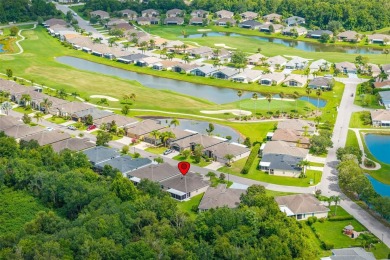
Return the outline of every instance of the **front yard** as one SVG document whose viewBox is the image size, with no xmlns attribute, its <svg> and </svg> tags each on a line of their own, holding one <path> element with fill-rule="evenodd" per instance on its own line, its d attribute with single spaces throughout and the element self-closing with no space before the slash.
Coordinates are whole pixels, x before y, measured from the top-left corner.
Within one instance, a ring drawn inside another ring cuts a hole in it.
<svg viewBox="0 0 390 260">
<path fill-rule="evenodd" d="M 195 162 L 195 158 L 194 156 L 190 156 L 187 158 L 186 158 L 182 155 L 180 154 L 172 158 L 175 160 L 182 161 L 190 162 L 189 163 L 200 167 L 204 167 L 210 164 L 211 164 L 211 160 L 210 162 L 206 162 L 204 158 L 203 157 L 199 163 L 197 163 Z"/>
<path fill-rule="evenodd" d="M 145 151 L 155 154 L 160 155 L 161 153 L 162 155 L 164 151 L 168 149 L 169 148 L 163 147 L 149 147 L 145 149 Z"/>
</svg>

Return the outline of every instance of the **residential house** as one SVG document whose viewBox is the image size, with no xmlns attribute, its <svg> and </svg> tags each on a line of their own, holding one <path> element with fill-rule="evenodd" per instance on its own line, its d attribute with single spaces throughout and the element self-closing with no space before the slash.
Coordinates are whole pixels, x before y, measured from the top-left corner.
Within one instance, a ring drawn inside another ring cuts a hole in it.
<svg viewBox="0 0 390 260">
<path fill-rule="evenodd" d="M 160 164 L 150 164 L 145 167 L 140 168 L 132 171 L 127 174 L 127 177 L 136 184 L 140 183 L 141 181 L 146 179 L 155 182 L 160 182 L 177 176 L 181 175 L 176 167 L 174 167 L 167 163 L 164 163 Z"/>
<path fill-rule="evenodd" d="M 314 61 L 310 64 L 309 69 L 312 71 L 328 71 L 330 69 L 330 65 L 331 63 L 323 59 L 319 59 L 319 60 Z"/>
<path fill-rule="evenodd" d="M 209 22 L 210 21 L 206 18 L 196 17 L 192 17 L 189 21 L 189 25 L 207 25 Z"/>
<path fill-rule="evenodd" d="M 52 18 L 50 19 L 45 21 L 43 24 L 45 27 L 51 27 L 57 25 L 59 25 L 63 27 L 67 27 L 68 23 L 64 20 L 62 19 Z"/>
<path fill-rule="evenodd" d="M 303 148 L 298 147 L 295 143 L 291 142 L 281 141 L 269 141 L 267 142 L 262 144 L 258 154 L 262 157 L 263 157 L 267 154 L 279 154 L 295 156 L 302 158 L 304 158 L 302 160 L 306 159 L 306 158 L 308 154 L 308 150 Z M 271 140 L 273 137 L 272 135 Z"/>
<path fill-rule="evenodd" d="M 240 203 L 240 199 L 241 195 L 245 193 L 245 190 L 234 189 L 228 188 L 226 184 L 220 184 L 216 187 L 208 187 L 208 188 L 202 198 L 198 207 L 199 211 L 201 212 L 216 208 L 225 207 L 233 209 L 238 207 Z"/>
<path fill-rule="evenodd" d="M 377 44 L 386 45 L 390 44 L 390 35 L 382 34 L 371 34 L 373 35 L 368 35 L 367 37 L 370 44 Z"/>
<path fill-rule="evenodd" d="M 122 16 L 131 19 L 129 20 L 134 20 L 138 17 L 138 13 L 132 10 L 126 9 L 120 11 L 119 12 Z"/>
<path fill-rule="evenodd" d="M 197 57 L 198 56 L 204 58 L 210 58 L 213 54 L 213 49 L 209 47 L 205 46 L 201 46 L 199 47 L 190 49 L 189 51 L 188 49 L 188 54 L 193 57 Z"/>
<path fill-rule="evenodd" d="M 72 119 L 72 120 L 80 122 L 86 122 L 87 119 L 90 115 L 95 120 L 99 119 L 112 115 L 112 111 L 102 110 L 101 109 L 94 107 L 91 108 L 75 112 L 71 115 Z"/>
<path fill-rule="evenodd" d="M 127 174 L 135 170 L 146 167 L 151 164 L 152 164 L 152 160 L 148 158 L 134 158 L 134 160 L 131 156 L 125 155 L 117 157 L 104 161 L 95 165 L 95 167 L 98 171 L 102 171 L 106 165 L 110 166 L 115 169 L 117 169 L 121 172 L 124 177 L 127 177 Z"/>
<path fill-rule="evenodd" d="M 207 77 L 212 75 L 213 73 L 218 71 L 218 68 L 215 67 L 210 65 L 203 65 L 205 66 L 198 67 L 190 71 L 190 74 L 198 76 Z"/>
<path fill-rule="evenodd" d="M 286 64 L 288 60 L 282 56 L 278 55 L 276 56 L 268 58 L 265 62 L 271 67 L 274 68 L 282 68 Z"/>
<path fill-rule="evenodd" d="M 288 195 L 286 196 L 275 197 L 275 200 L 279 206 L 280 210 L 288 215 L 286 216 L 292 217 L 298 220 L 305 220 L 311 217 L 323 218 L 327 218 L 328 214 L 330 210 L 321 203 L 314 195 L 305 193 L 307 194 Z"/>
<path fill-rule="evenodd" d="M 168 10 L 166 13 L 166 17 L 180 17 L 184 16 L 184 11 L 180 9 L 170 9 L 172 10 Z"/>
<path fill-rule="evenodd" d="M 96 143 L 92 142 L 87 138 L 80 139 L 82 138 L 71 138 L 65 140 L 54 143 L 51 145 L 54 151 L 58 153 L 66 149 L 68 149 L 72 151 L 82 151 L 88 149 L 90 149 L 96 146 Z"/>
<path fill-rule="evenodd" d="M 230 68 L 229 67 L 225 67 L 213 73 L 212 75 L 214 78 L 225 79 L 229 79 L 238 74 L 240 72 L 236 69 Z"/>
<path fill-rule="evenodd" d="M 155 17 L 159 16 L 159 12 L 157 10 L 151 9 L 146 9 L 148 10 L 143 10 L 141 13 L 143 18 L 144 17 Z"/>
<path fill-rule="evenodd" d="M 265 15 L 262 17 L 264 22 L 271 22 L 269 23 L 281 22 L 282 20 L 282 15 L 274 13 L 270 13 L 272 14 Z"/>
<path fill-rule="evenodd" d="M 315 130 L 316 130 L 313 122 L 299 119 L 286 119 L 288 120 L 279 121 L 278 124 L 277 128 L 280 129 L 290 129 L 295 130 L 299 132 L 305 133 L 305 132 L 310 134 L 310 135 L 314 134 Z"/>
<path fill-rule="evenodd" d="M 106 161 L 110 160 L 119 156 L 120 156 L 120 153 L 116 150 L 112 148 L 101 146 L 97 146 L 92 148 L 84 150 L 83 152 L 91 163 L 92 165 L 96 165 Z"/>
<path fill-rule="evenodd" d="M 3 131 L 5 135 L 12 137 L 18 140 L 19 139 L 24 138 L 28 136 L 34 135 L 42 132 L 46 129 L 39 126 L 31 126 L 23 124 L 19 124 L 0 131 Z"/>
<path fill-rule="evenodd" d="M 184 23 L 184 18 L 180 17 L 176 17 L 177 16 L 173 17 L 168 17 L 164 19 L 164 24 L 167 25 L 183 25 Z"/>
<path fill-rule="evenodd" d="M 289 129 L 276 129 L 271 138 L 272 141 L 283 141 L 302 148 L 309 148 L 310 144 L 310 141 L 308 137 L 304 135 L 304 133 L 295 130 Z"/>
<path fill-rule="evenodd" d="M 127 136 L 133 138 L 142 140 L 144 137 L 150 133 L 155 130 L 159 131 L 165 128 L 166 127 L 160 124 L 156 121 L 154 120 L 148 119 L 135 124 L 134 126 L 132 125 L 126 128 L 126 130 Z"/>
<path fill-rule="evenodd" d="M 232 52 L 224 48 L 220 48 L 217 54 L 213 52 L 211 59 L 218 59 L 222 62 L 229 62 L 232 54 Z"/>
<path fill-rule="evenodd" d="M 215 23 L 216 25 L 221 26 L 225 26 L 229 25 L 231 26 L 235 26 L 236 22 L 234 19 L 230 18 L 222 18 L 218 19 Z"/>
<path fill-rule="evenodd" d="M 242 13 L 239 15 L 243 18 L 241 19 L 248 20 L 254 20 L 258 18 L 258 13 L 249 11 Z"/>
<path fill-rule="evenodd" d="M 242 28 L 257 30 L 259 29 L 262 24 L 262 23 L 259 22 L 255 20 L 248 20 L 241 22 L 238 26 Z"/>
<path fill-rule="evenodd" d="M 23 124 L 22 120 L 19 120 L 18 118 L 11 116 L 0 116 L 0 131 L 4 131 L 9 128 L 11 128 L 18 125 L 22 125 Z"/>
<path fill-rule="evenodd" d="M 338 62 L 340 63 L 335 63 L 335 68 L 339 70 L 341 73 L 348 74 L 348 73 L 357 74 L 357 69 L 355 64 L 350 62 Z"/>
<path fill-rule="evenodd" d="M 340 260 L 346 259 L 367 260 L 375 260 L 376 258 L 372 252 L 367 252 L 364 248 L 358 247 L 348 247 L 350 248 L 331 249 L 332 255 L 327 257 L 322 257 L 321 260 Z"/>
<path fill-rule="evenodd" d="M 294 16 L 290 17 L 284 20 L 284 21 L 287 25 L 288 26 L 297 26 L 303 24 L 305 24 L 305 19 L 301 17 L 297 16 Z"/>
<path fill-rule="evenodd" d="M 233 156 L 234 157 L 229 162 L 233 162 L 243 158 L 248 157 L 250 153 L 250 149 L 247 146 L 240 144 L 232 142 L 233 143 L 226 142 L 222 142 L 204 149 L 204 153 L 207 157 L 211 158 L 215 161 L 223 163 L 228 163 L 229 161 L 225 158 L 228 154 Z"/>
<path fill-rule="evenodd" d="M 144 25 L 155 25 L 159 24 L 159 20 L 160 21 L 157 17 L 147 17 L 144 16 L 136 18 L 137 25 L 138 24 L 143 26 Z"/>
<path fill-rule="evenodd" d="M 261 85 L 270 86 L 276 86 L 282 83 L 285 78 L 284 74 L 282 73 L 268 73 L 270 74 L 266 74 L 262 75 L 260 79 L 259 78 L 259 82 Z"/>
<path fill-rule="evenodd" d="M 181 63 L 182 62 L 176 61 L 167 60 L 163 60 L 157 63 L 153 64 L 152 68 L 155 70 L 172 70 L 173 67 Z"/>
<path fill-rule="evenodd" d="M 163 188 L 165 190 L 175 199 L 181 201 L 192 198 L 197 195 L 205 192 L 210 185 L 210 182 L 203 179 L 203 178 L 200 174 L 189 172 L 185 176 L 177 175 L 173 177 L 166 180 L 160 182 L 160 184 Z"/>
<path fill-rule="evenodd" d="M 288 86 L 293 87 L 302 87 L 306 85 L 307 83 L 307 77 L 302 75 L 295 74 L 291 74 L 287 76 L 287 78 L 282 82 Z"/>
<path fill-rule="evenodd" d="M 322 35 L 328 35 L 330 38 L 333 37 L 333 32 L 328 30 L 311 30 L 313 31 L 308 31 L 308 33 L 306 35 L 307 38 L 319 39 Z"/>
<path fill-rule="evenodd" d="M 377 82 L 373 83 L 374 87 L 380 89 L 389 89 L 390 87 L 390 80 L 384 80 L 386 81 Z"/>
<path fill-rule="evenodd" d="M 236 82 L 248 83 L 257 81 L 263 76 L 263 72 L 259 70 L 256 70 L 246 69 L 241 72 L 233 76 L 231 79 Z"/>
<path fill-rule="evenodd" d="M 20 93 L 24 92 L 29 90 L 30 89 L 25 86 L 21 85 L 13 81 L 2 79 L 0 77 L 0 92 L 8 92 L 11 96 Z"/>
<path fill-rule="evenodd" d="M 207 18 L 207 17 L 209 13 L 208 11 L 202 10 L 195 10 L 193 11 L 192 11 L 190 15 L 192 16 L 190 17 L 206 18 Z"/>
<path fill-rule="evenodd" d="M 359 66 L 358 69 L 359 74 L 365 74 L 369 75 L 373 77 L 377 77 L 381 72 L 381 71 L 380 67 L 376 64 L 371 63 L 367 63 L 367 64 Z"/>
<path fill-rule="evenodd" d="M 115 125 L 120 128 L 125 127 L 132 125 L 134 125 L 139 122 L 139 121 L 134 118 L 129 117 L 121 115 L 115 114 L 111 114 L 111 115 L 98 119 L 94 119 L 94 124 L 98 127 L 99 127 L 103 124 L 106 124 L 109 128 L 114 121 L 115 123 Z"/>
<path fill-rule="evenodd" d="M 334 84 L 334 80 L 333 78 L 323 77 L 317 77 L 312 79 L 311 79 L 308 84 L 308 87 L 312 89 L 330 90 L 333 88 Z"/>
<path fill-rule="evenodd" d="M 200 145 L 205 149 L 215 145 L 226 141 L 226 139 L 221 138 L 217 137 L 213 137 L 200 134 L 194 134 L 181 139 L 175 140 L 170 143 L 170 148 L 176 151 L 181 152 L 184 150 L 189 149 L 194 152 L 196 145 Z"/>
<path fill-rule="evenodd" d="M 167 127 L 163 129 L 158 132 L 162 135 L 167 132 L 169 132 L 173 133 L 174 137 L 169 139 L 165 140 L 165 146 L 169 147 L 172 142 L 192 136 L 198 134 L 197 132 L 188 130 L 182 130 L 178 128 L 174 127 Z M 164 141 L 159 137 L 153 136 L 152 132 L 149 134 L 144 136 L 144 137 L 143 141 L 154 145 L 158 145 L 162 143 Z"/>
<path fill-rule="evenodd" d="M 107 29 L 111 29 L 113 26 L 122 24 L 126 24 L 130 25 L 127 20 L 116 18 L 111 18 L 105 25 L 105 26 Z"/>
<path fill-rule="evenodd" d="M 200 67 L 199 66 L 199 65 L 194 64 L 190 64 L 180 63 L 172 67 L 172 71 L 181 73 L 185 73 L 185 74 L 189 73 L 196 68 Z"/>
<path fill-rule="evenodd" d="M 148 57 L 141 59 L 139 59 L 136 63 L 137 66 L 144 67 L 151 67 L 155 64 L 160 63 L 162 60 L 159 58 L 155 57 L 151 56 L 153 57 Z"/>
<path fill-rule="evenodd" d="M 57 115 L 63 117 L 71 117 L 71 115 L 77 112 L 92 108 L 93 108 L 93 106 L 85 103 L 72 101 L 64 104 L 62 104 L 56 107 L 52 107 L 52 108 L 50 111 L 51 114 Z"/>
<path fill-rule="evenodd" d="M 181 49 L 184 44 L 182 41 L 176 40 L 172 40 L 174 41 L 169 41 L 166 43 L 166 47 L 168 51 L 177 53 L 181 53 L 182 51 Z"/>
<path fill-rule="evenodd" d="M 110 17 L 109 13 L 101 10 L 98 10 L 90 12 L 90 16 L 94 16 L 100 19 L 106 19 L 110 18 Z"/>
<path fill-rule="evenodd" d="M 255 65 L 253 66 L 261 65 L 263 62 L 264 59 L 264 63 L 267 58 L 263 55 L 259 53 L 258 53 L 251 55 L 247 57 L 248 63 L 250 65 Z"/>
<path fill-rule="evenodd" d="M 390 76 L 390 64 L 385 64 L 381 66 L 381 68 L 383 71 L 385 73 Z"/>
<path fill-rule="evenodd" d="M 285 64 L 285 68 L 287 69 L 296 70 L 303 70 L 308 66 L 309 62 L 308 60 L 300 57 L 295 57 L 289 61 Z"/>
<path fill-rule="evenodd" d="M 225 18 L 229 19 L 233 18 L 234 14 L 235 13 L 225 10 L 219 10 L 221 11 L 217 11 L 216 14 L 218 18 Z"/>
<path fill-rule="evenodd" d="M 278 24 L 268 23 L 268 22 L 263 24 L 259 27 L 259 31 L 261 32 L 272 33 L 280 33 L 284 27 L 282 24 Z"/>
<path fill-rule="evenodd" d="M 376 110 L 370 111 L 371 115 L 372 123 L 373 126 L 378 127 L 390 127 L 390 112 L 389 110 L 385 110 L 381 109 L 380 110 Z M 387 108 L 389 108 L 388 106 Z"/>
<path fill-rule="evenodd" d="M 134 27 L 128 23 L 119 23 L 121 24 L 116 24 L 109 26 L 109 29 L 112 30 L 120 30 L 122 31 L 124 36 L 128 35 L 130 32 L 130 34 L 134 31 L 135 31 Z"/>
<path fill-rule="evenodd" d="M 379 91 L 378 94 L 380 97 L 380 101 L 378 102 L 384 106 L 385 106 L 386 109 L 390 109 L 390 91 Z"/>
<path fill-rule="evenodd" d="M 25 141 L 36 140 L 40 146 L 51 144 L 64 140 L 71 138 L 71 136 L 67 133 L 62 132 L 53 130 L 54 131 L 47 131 L 39 132 L 35 134 L 27 136 L 21 139 Z"/>
<path fill-rule="evenodd" d="M 259 169 L 271 175 L 279 176 L 292 177 L 298 178 L 304 169 L 300 166 L 300 162 L 305 158 L 295 155 L 291 155 L 282 153 L 268 153 L 263 155 L 261 160 L 259 164 Z"/>
<path fill-rule="evenodd" d="M 303 27 L 297 26 L 287 26 L 289 27 L 285 27 L 282 31 L 283 36 L 284 35 L 291 36 L 299 36 L 307 34 L 307 29 Z"/>
<path fill-rule="evenodd" d="M 136 63 L 140 60 L 141 60 L 148 57 L 147 55 L 139 53 L 134 53 L 136 54 L 132 54 L 124 56 L 119 57 L 116 61 L 119 62 L 127 64 Z"/>
<path fill-rule="evenodd" d="M 361 39 L 362 35 L 357 33 L 356 31 L 345 31 L 338 34 L 337 37 L 339 41 L 352 42 L 359 42 Z"/>
</svg>

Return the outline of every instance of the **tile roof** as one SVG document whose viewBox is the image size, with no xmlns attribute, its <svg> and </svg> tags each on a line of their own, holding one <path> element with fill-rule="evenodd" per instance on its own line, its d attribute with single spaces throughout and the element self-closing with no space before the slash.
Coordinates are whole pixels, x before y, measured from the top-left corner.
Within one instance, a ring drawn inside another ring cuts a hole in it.
<svg viewBox="0 0 390 260">
<path fill-rule="evenodd" d="M 166 127 L 153 120 L 149 119 L 140 122 L 133 126 L 128 126 L 130 127 L 126 128 L 127 133 L 130 133 L 134 135 L 141 136 L 149 133 L 155 130 L 160 130 Z"/>
<path fill-rule="evenodd" d="M 388 110 L 384 110 L 384 109 L 382 110 L 378 110 L 370 111 L 372 120 L 375 121 L 390 121 L 390 111 Z"/>
<path fill-rule="evenodd" d="M 290 143 L 283 141 L 268 141 L 265 145 L 265 146 L 262 152 L 263 156 L 267 154 L 276 154 L 285 155 L 296 156 L 302 158 L 306 158 L 308 151 L 307 149 L 301 148 L 294 146 L 293 147 Z"/>
<path fill-rule="evenodd" d="M 146 166 L 151 164 L 153 162 L 148 158 L 134 158 L 134 159 L 127 155 L 122 156 L 116 157 L 106 161 L 96 164 L 97 169 L 98 168 L 104 168 L 105 165 L 109 165 L 113 168 L 117 169 L 124 175 L 130 172 Z"/>
<path fill-rule="evenodd" d="M 304 144 L 310 144 L 310 142 L 309 138 L 302 135 L 304 133 L 291 129 L 276 129 L 272 137 L 272 141 L 279 141 L 292 142 Z"/>
</svg>

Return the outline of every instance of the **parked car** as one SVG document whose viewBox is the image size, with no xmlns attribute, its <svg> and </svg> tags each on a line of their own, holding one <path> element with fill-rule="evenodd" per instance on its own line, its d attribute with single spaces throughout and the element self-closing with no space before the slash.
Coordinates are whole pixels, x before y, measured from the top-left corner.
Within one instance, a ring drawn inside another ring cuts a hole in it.
<svg viewBox="0 0 390 260">
<path fill-rule="evenodd" d="M 352 97 L 355 95 L 352 93 L 351 96 Z"/>
<path fill-rule="evenodd" d="M 53 131 L 55 129 L 51 127 L 46 127 L 46 130 L 49 131 Z"/>
<path fill-rule="evenodd" d="M 97 128 L 96 125 L 90 125 L 89 127 L 88 125 L 87 131 L 89 131 L 93 130 Z"/>
<path fill-rule="evenodd" d="M 70 130 L 77 130 L 77 128 L 75 126 L 71 125 L 70 124 L 67 128 Z"/>
<path fill-rule="evenodd" d="M 168 149 L 164 151 L 163 155 L 167 155 L 173 152 L 173 150 L 169 149 Z"/>
</svg>

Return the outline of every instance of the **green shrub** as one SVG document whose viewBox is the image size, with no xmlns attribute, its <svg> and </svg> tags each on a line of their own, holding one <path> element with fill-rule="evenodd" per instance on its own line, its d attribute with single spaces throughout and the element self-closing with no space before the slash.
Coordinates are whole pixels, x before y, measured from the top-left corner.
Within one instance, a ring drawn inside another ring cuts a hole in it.
<svg viewBox="0 0 390 260">
<path fill-rule="evenodd" d="M 323 249 L 328 250 L 330 250 L 334 248 L 334 244 L 322 241 L 322 245 Z"/>
<path fill-rule="evenodd" d="M 339 221 L 348 220 L 352 220 L 354 219 L 353 216 L 331 216 L 333 217 L 328 217 L 328 220 L 331 221 Z"/>
<path fill-rule="evenodd" d="M 307 221 L 307 224 L 310 226 L 313 224 L 317 221 L 317 217 L 313 216 L 311 217 L 309 217 Z"/>
<path fill-rule="evenodd" d="M 324 223 L 326 219 L 326 218 L 323 217 L 318 220 L 320 223 Z"/>
<path fill-rule="evenodd" d="M 254 146 L 253 147 L 249 156 L 241 172 L 242 174 L 246 174 L 248 173 L 250 169 L 253 164 L 254 160 L 257 158 L 260 147 L 260 143 L 259 143 Z"/>
</svg>

